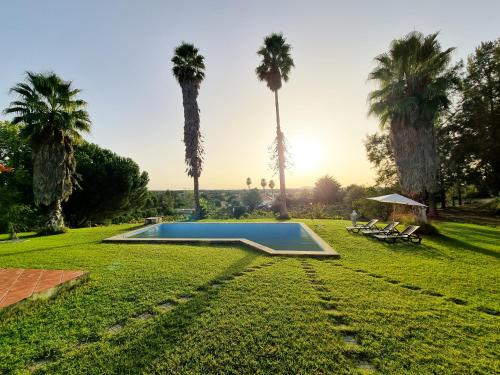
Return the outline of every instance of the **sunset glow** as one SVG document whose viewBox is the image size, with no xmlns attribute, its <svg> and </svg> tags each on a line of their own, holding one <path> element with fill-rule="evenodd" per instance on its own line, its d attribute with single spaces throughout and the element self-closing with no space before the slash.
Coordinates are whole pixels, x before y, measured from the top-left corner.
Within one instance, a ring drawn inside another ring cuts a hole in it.
<svg viewBox="0 0 500 375">
<path fill-rule="evenodd" d="M 322 145 L 319 140 L 316 140 L 312 138 L 298 138 L 291 142 L 290 143 L 290 149 L 293 168 L 297 173 L 309 172 L 318 170 L 318 166 L 322 161 Z"/>
</svg>

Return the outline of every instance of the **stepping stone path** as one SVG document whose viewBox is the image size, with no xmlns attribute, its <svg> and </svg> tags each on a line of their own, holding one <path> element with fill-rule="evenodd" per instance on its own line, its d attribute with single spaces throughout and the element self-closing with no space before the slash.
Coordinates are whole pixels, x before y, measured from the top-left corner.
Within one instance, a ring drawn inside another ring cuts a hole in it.
<svg viewBox="0 0 500 375">
<path fill-rule="evenodd" d="M 360 360 L 358 363 L 358 368 L 362 369 L 363 370 L 371 372 L 376 370 L 375 369 L 374 367 L 369 361 L 365 360 Z"/>
<path fill-rule="evenodd" d="M 144 312 L 146 313 L 143 313 L 137 316 L 137 319 L 142 320 L 146 320 L 153 317 L 154 315 L 148 312 Z"/>
<path fill-rule="evenodd" d="M 33 299 L 48 298 L 56 293 L 66 285 L 70 286 L 78 281 L 84 281 L 88 276 L 87 272 L 76 270 L 57 270 L 35 269 L 0 269 L 0 309 L 12 306 L 26 299 Z"/>
<path fill-rule="evenodd" d="M 165 302 L 159 305 L 158 304 L 158 308 L 163 311 L 167 311 L 173 309 L 174 307 L 175 306 L 171 303 L 169 302 Z"/>
<path fill-rule="evenodd" d="M 451 302 L 458 305 L 466 305 L 467 303 L 467 301 L 457 298 L 449 297 L 451 298 L 447 298 L 447 301 Z"/>
<path fill-rule="evenodd" d="M 40 369 L 50 362 L 48 359 L 42 359 L 32 363 L 27 369 L 30 372 L 34 372 Z"/>
<path fill-rule="evenodd" d="M 226 282 L 233 280 L 237 277 L 243 276 L 247 274 L 247 272 L 253 272 L 260 269 L 274 265 L 276 262 L 269 262 L 258 266 L 256 266 L 235 274 L 227 276 L 221 279 L 213 280 L 206 285 L 198 288 L 199 291 L 206 291 L 209 286 L 213 288 L 219 288 Z M 56 271 L 64 274 L 60 279 L 66 281 L 81 278 L 85 278 L 88 274 L 81 271 Z M 50 359 L 43 359 L 33 363 L 25 369 L 30 373 L 38 370 L 50 362 Z M 167 301 L 157 305 L 157 308 L 163 312 L 168 312 L 176 307 L 176 303 Z M 5 276 L 8 274 L 1 272 L 6 270 L 0 269 L 0 300 L 5 297 L 4 283 L 8 278 Z M 118 333 L 124 329 L 125 323 L 117 323 L 108 328 L 108 332 L 113 335 Z M 150 312 L 145 312 L 135 317 L 135 318 L 144 321 L 155 316 L 155 314 Z M 186 293 L 178 296 L 178 299 L 185 302 L 193 298 L 193 294 Z M 75 346 L 80 347 L 87 343 L 80 343 Z M 25 270 L 28 271 L 47 271 L 45 270 Z M 16 271 L 26 271 L 24 270 L 13 270 Z M 14 274 L 18 276 L 19 272 Z M 73 279 L 69 277 L 73 275 Z"/>
<path fill-rule="evenodd" d="M 110 327 L 109 327 L 108 331 L 113 334 L 115 334 L 121 331 L 124 327 L 124 325 L 120 323 L 118 323 L 114 325 Z"/>
<path fill-rule="evenodd" d="M 440 293 L 428 290 L 424 290 L 423 292 L 422 290 L 422 294 L 424 294 L 437 297 L 443 297 L 444 295 Z"/>
<path fill-rule="evenodd" d="M 354 336 L 350 335 L 347 335 L 343 337 L 344 344 L 345 343 L 351 345 L 359 345 L 358 342 Z"/>
<path fill-rule="evenodd" d="M 345 344 L 351 346 L 358 346 L 360 345 L 356 338 L 347 324 L 348 324 L 348 320 L 345 314 L 337 311 L 337 307 L 335 303 L 330 301 L 334 298 L 325 294 L 319 296 L 324 309 L 328 311 L 328 315 L 332 322 L 337 327 L 335 328 L 344 332 L 342 339 Z M 317 274 L 310 264 L 302 260 L 301 265 L 313 288 L 319 292 L 329 293 L 331 291 L 323 285 L 325 284 L 323 280 L 316 278 Z M 357 367 L 362 370 L 369 372 L 375 371 L 375 369 L 368 359 L 362 359 L 357 360 Z M 354 271 L 359 273 L 368 274 L 368 271 L 357 269 L 352 271 Z M 341 264 L 331 263 L 337 266 L 342 266 Z M 375 277 L 382 278 L 377 275 Z"/>
</svg>

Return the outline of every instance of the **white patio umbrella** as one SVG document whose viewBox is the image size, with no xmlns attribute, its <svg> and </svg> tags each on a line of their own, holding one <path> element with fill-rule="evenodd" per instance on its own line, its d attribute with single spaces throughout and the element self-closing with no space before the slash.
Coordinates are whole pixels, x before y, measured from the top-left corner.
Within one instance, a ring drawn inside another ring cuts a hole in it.
<svg viewBox="0 0 500 375">
<path fill-rule="evenodd" d="M 365 199 L 377 201 L 384 203 L 391 203 L 394 205 L 393 212 L 395 211 L 395 205 L 398 204 L 412 206 L 420 207 L 420 213 L 425 223 L 427 221 L 426 216 L 425 209 L 427 206 L 421 203 L 401 195 L 396 193 L 375 197 L 370 197 Z"/>
</svg>

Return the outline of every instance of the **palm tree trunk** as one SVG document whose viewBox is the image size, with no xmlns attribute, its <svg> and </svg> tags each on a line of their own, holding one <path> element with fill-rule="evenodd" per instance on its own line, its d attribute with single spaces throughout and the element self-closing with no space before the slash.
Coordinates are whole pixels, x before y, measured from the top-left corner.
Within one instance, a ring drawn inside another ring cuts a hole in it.
<svg viewBox="0 0 500 375">
<path fill-rule="evenodd" d="M 199 178 L 195 175 L 196 176 L 193 176 L 194 189 L 194 193 L 195 213 L 195 217 L 196 219 L 200 219 L 201 217 L 201 210 L 199 194 Z"/>
<path fill-rule="evenodd" d="M 9 240 L 16 240 L 18 239 L 17 234 L 15 230 L 14 225 L 11 223 L 9 223 Z"/>
<path fill-rule="evenodd" d="M 435 218 L 437 215 L 437 208 L 436 203 L 435 194 L 431 192 L 431 193 L 428 194 L 428 204 L 429 212 L 428 216 L 432 218 Z"/>
<path fill-rule="evenodd" d="M 194 189 L 195 219 L 200 218 L 201 212 L 199 193 L 199 178 L 201 171 L 201 157 L 202 149 L 201 145 L 200 124 L 199 110 L 197 102 L 198 90 L 195 84 L 191 83 L 182 83 L 181 85 L 183 97 L 184 119 L 185 121 L 184 128 L 185 158 L 188 169 L 188 175 L 193 177 Z"/>
<path fill-rule="evenodd" d="M 279 109 L 278 94 L 277 90 L 274 91 L 275 97 L 276 120 L 277 126 L 277 130 L 276 128 L 277 136 L 278 164 L 279 169 L 280 189 L 280 219 L 288 219 L 289 215 L 287 210 L 286 197 L 285 174 L 285 162 L 283 133 L 281 132 L 280 123 Z"/>
<path fill-rule="evenodd" d="M 438 189 L 437 179 L 438 177 L 439 159 L 437 153 L 435 136 L 432 124 L 421 123 L 414 126 L 400 119 L 393 119 L 390 130 L 391 142 L 398 171 L 398 175 L 403 192 L 412 196 L 420 195 L 422 199 L 426 197 L 429 199 L 429 216 L 436 215 L 436 201 L 434 196 Z"/>
<path fill-rule="evenodd" d="M 62 208 L 60 199 L 55 199 L 51 206 L 51 209 L 49 214 L 49 218 L 46 224 L 46 231 L 50 233 L 59 233 L 64 232 L 65 228 L 64 224 L 64 220 L 62 214 Z"/>
</svg>

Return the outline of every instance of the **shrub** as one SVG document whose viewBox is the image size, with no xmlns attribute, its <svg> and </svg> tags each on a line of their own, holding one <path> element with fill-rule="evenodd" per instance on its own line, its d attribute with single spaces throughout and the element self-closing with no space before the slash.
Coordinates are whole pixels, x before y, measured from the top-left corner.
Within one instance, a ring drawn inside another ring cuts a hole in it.
<svg viewBox="0 0 500 375">
<path fill-rule="evenodd" d="M 262 203 L 262 199 L 259 190 L 255 188 L 243 192 L 242 197 L 242 203 L 247 207 L 249 211 L 253 211 L 254 210 Z"/>
<path fill-rule="evenodd" d="M 237 219 L 241 218 L 246 212 L 246 207 L 242 206 L 234 206 L 232 209 L 232 216 Z"/>
<path fill-rule="evenodd" d="M 341 185 L 337 180 L 330 176 L 326 175 L 320 178 L 316 181 L 313 194 L 314 196 L 314 201 L 318 203 L 329 204 L 338 202 L 342 200 L 342 189 Z"/>
</svg>

